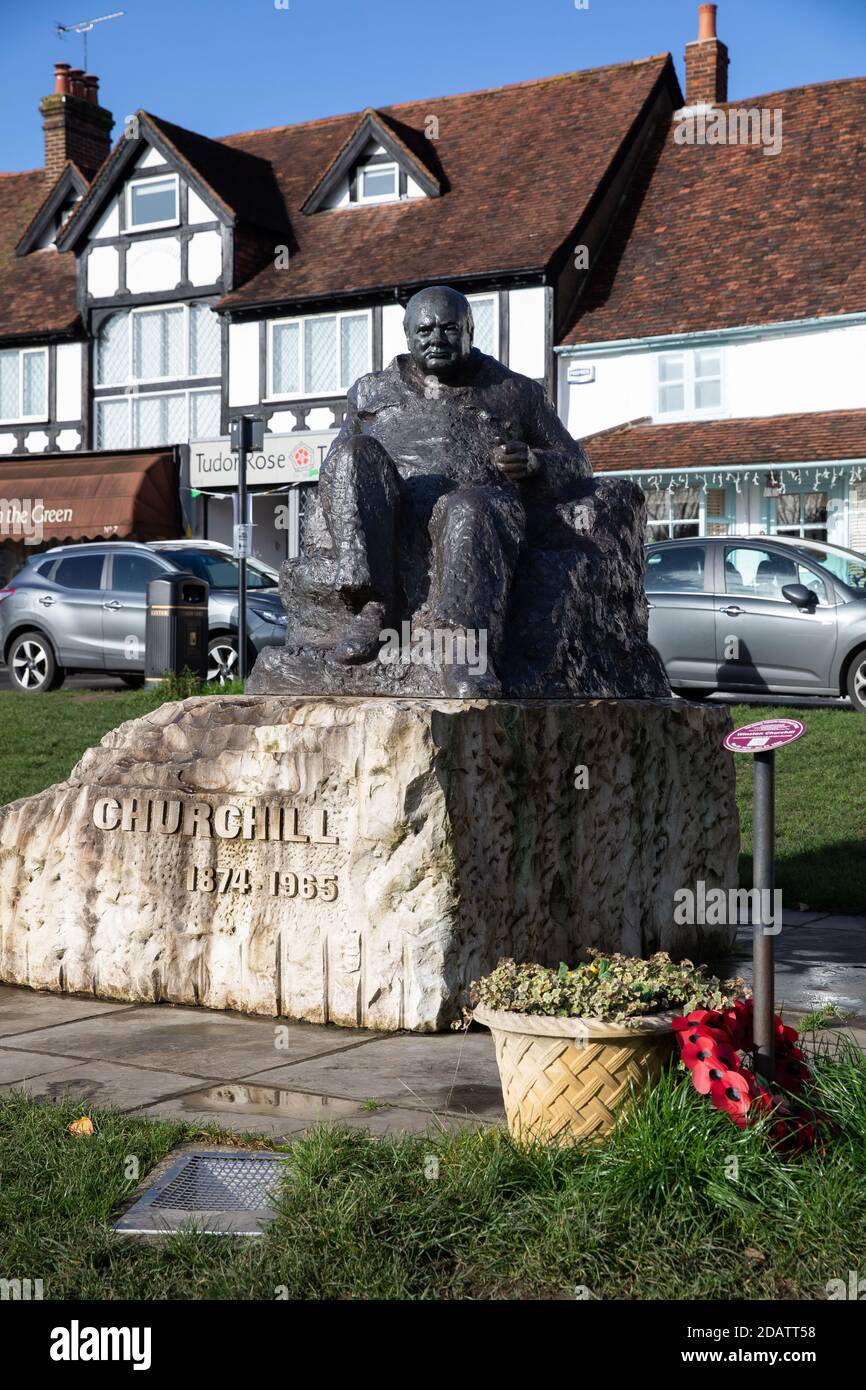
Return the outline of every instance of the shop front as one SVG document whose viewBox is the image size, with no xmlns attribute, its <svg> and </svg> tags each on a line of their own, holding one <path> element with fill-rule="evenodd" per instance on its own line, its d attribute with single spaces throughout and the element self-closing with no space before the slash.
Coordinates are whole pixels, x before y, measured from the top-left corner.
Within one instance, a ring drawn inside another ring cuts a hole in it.
<svg viewBox="0 0 866 1390">
<path fill-rule="evenodd" d="M 708 535 L 776 535 L 801 538 L 866 551 L 866 409 L 792 416 L 658 424 L 648 419 L 631 422 L 582 439 L 595 473 L 632 479 L 643 490 L 647 501 L 647 539 L 651 540 Z"/>
<path fill-rule="evenodd" d="M 866 546 L 866 466 L 836 466 L 730 470 L 714 473 L 659 470 L 649 474 L 643 471 L 624 474 L 638 484 L 646 494 L 648 539 L 704 535 L 789 535 L 856 548 Z"/>
<path fill-rule="evenodd" d="M 14 456 L 0 465 L 0 585 L 5 584 L 17 573 L 32 554 L 54 545 L 88 541 L 173 539 L 181 534 L 179 495 L 179 459 L 176 447 L 153 451 L 128 451 L 115 454 L 91 453 Z"/>
<path fill-rule="evenodd" d="M 299 555 L 306 498 L 317 482 L 320 468 L 337 430 L 315 432 L 297 431 L 293 434 L 266 436 L 264 448 L 247 456 L 247 481 L 254 557 L 276 568 L 284 560 Z M 198 537 L 232 545 L 235 525 L 241 520 L 238 511 L 238 462 L 225 439 L 192 442 L 188 447 L 188 498 L 193 530 Z"/>
</svg>

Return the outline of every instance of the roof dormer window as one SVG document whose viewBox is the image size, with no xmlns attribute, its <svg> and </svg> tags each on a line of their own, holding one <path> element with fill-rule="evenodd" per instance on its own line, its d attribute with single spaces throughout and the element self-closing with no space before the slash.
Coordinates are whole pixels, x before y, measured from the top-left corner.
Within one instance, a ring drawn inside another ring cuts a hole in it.
<svg viewBox="0 0 866 1390">
<path fill-rule="evenodd" d="M 398 166 L 393 162 L 374 162 L 359 166 L 357 177 L 357 197 L 359 203 L 371 203 L 395 200 L 399 197 Z"/>
<path fill-rule="evenodd" d="M 178 221 L 178 177 L 174 173 L 168 176 L 131 181 L 127 187 L 127 230 L 134 231 L 174 226 Z"/>
</svg>

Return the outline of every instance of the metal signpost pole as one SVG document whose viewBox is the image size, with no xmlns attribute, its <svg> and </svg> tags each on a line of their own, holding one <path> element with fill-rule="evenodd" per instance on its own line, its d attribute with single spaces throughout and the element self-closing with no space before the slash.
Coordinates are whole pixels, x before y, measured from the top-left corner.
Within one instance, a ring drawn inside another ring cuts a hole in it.
<svg viewBox="0 0 866 1390">
<path fill-rule="evenodd" d="M 753 866 L 753 885 L 758 906 L 753 909 L 753 935 L 754 1061 L 756 1073 L 771 1082 L 774 1074 L 774 939 L 775 927 L 764 919 L 763 904 L 774 904 L 775 780 L 775 752 L 771 750 L 754 753 Z"/>
<path fill-rule="evenodd" d="M 246 543 L 248 516 L 247 474 L 247 455 L 251 422 L 249 417 L 242 417 L 238 422 L 238 503 L 241 541 L 236 551 L 238 558 L 238 675 L 241 682 L 247 678 L 247 592 Z"/>
<path fill-rule="evenodd" d="M 238 678 L 245 681 L 247 673 L 247 558 L 251 550 L 251 526 L 248 518 L 247 451 L 261 449 L 263 445 L 264 423 L 251 416 L 238 416 L 230 422 L 230 447 L 238 458 L 238 511 L 234 551 L 238 564 Z"/>
<path fill-rule="evenodd" d="M 724 747 L 732 752 L 752 754 L 753 760 L 753 908 L 751 913 L 753 932 L 753 1059 L 756 1073 L 768 1082 L 773 1082 L 775 1043 L 774 1019 L 774 935 L 780 929 L 775 910 L 774 851 L 775 833 L 775 749 L 799 739 L 807 731 L 800 720 L 782 717 L 749 724 L 730 731 L 724 739 Z"/>
</svg>

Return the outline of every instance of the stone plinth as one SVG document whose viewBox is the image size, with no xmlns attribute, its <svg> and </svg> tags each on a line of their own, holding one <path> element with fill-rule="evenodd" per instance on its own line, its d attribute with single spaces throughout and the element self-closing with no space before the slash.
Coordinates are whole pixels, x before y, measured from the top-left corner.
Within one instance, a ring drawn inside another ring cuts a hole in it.
<svg viewBox="0 0 866 1390">
<path fill-rule="evenodd" d="M 736 886 L 738 832 L 732 759 L 720 746 L 729 721 L 725 710 L 673 701 L 484 701 L 246 697 L 203 697 L 169 705 L 113 731 L 83 757 L 67 781 L 0 810 L 0 978 L 6 982 L 134 1001 L 160 1000 L 385 1030 L 445 1028 L 458 1014 L 469 982 L 507 956 L 555 964 L 586 944 L 642 955 L 661 948 L 700 959 L 729 942 L 732 930 L 674 926 L 674 892 L 702 880 L 710 887 Z"/>
</svg>

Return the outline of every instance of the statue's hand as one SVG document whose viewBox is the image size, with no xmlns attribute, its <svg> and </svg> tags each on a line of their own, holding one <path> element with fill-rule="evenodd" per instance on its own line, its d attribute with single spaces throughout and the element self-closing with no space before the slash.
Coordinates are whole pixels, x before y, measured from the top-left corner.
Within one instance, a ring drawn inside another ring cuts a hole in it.
<svg viewBox="0 0 866 1390">
<path fill-rule="evenodd" d="M 538 463 L 525 442 L 517 440 L 507 440 L 497 444 L 494 448 L 494 460 L 496 464 L 509 480 L 514 481 L 524 480 L 537 471 Z"/>
</svg>

